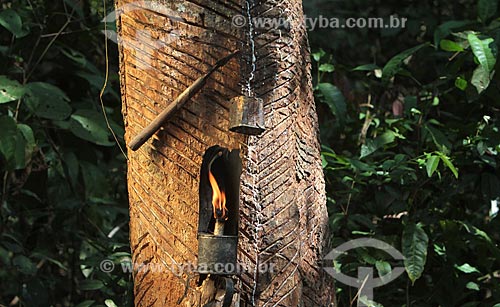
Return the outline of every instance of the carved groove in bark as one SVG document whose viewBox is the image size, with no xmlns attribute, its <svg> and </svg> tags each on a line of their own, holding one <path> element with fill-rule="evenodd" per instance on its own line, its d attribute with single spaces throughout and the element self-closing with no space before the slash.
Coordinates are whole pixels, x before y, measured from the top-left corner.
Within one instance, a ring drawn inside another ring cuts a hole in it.
<svg viewBox="0 0 500 307">
<path fill-rule="evenodd" d="M 238 280 L 240 306 L 327 306 L 333 302 L 334 291 L 332 282 L 321 268 L 327 221 L 323 175 L 321 165 L 317 123 L 311 85 L 309 54 L 300 1 L 266 1 L 251 5 L 251 16 L 286 18 L 290 23 L 290 29 L 269 29 L 255 34 L 256 72 L 253 87 L 256 95 L 264 100 L 267 131 L 260 137 L 244 137 L 228 131 L 229 99 L 242 92 L 239 62 L 233 61 L 212 76 L 204 89 L 181 109 L 170 122 L 137 152 L 129 152 L 128 183 L 129 187 L 131 239 L 134 263 L 164 264 L 165 272 L 141 271 L 134 275 L 136 306 L 175 306 L 184 293 L 186 274 L 178 276 L 168 270 L 187 263 L 196 263 L 197 254 L 198 174 L 203 152 L 212 145 L 241 149 L 244 164 L 241 185 L 239 260 L 248 270 Z M 231 26 L 232 17 L 237 14 L 245 15 L 247 1 L 170 0 L 150 2 L 169 9 L 160 11 L 150 6 L 145 10 L 128 10 L 119 16 L 118 23 L 121 37 L 127 42 L 120 48 L 123 107 L 127 142 L 149 123 L 190 84 L 209 69 L 217 60 L 237 49 L 248 46 L 245 30 Z M 216 293 L 201 293 L 208 290 L 197 286 L 193 277 L 181 306 L 199 306 Z M 274 264 L 274 272 L 258 273 L 259 264 Z M 128 0 L 117 0 L 118 8 L 130 3 L 141 3 Z M 172 11 L 182 18 L 171 19 Z M 247 66 L 242 74 L 247 78 Z"/>
</svg>

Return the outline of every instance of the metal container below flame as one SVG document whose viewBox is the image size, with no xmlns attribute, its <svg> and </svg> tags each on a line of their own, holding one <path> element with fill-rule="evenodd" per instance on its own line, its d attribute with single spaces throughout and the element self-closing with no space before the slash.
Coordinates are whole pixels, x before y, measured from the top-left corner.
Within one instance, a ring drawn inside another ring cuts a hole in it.
<svg viewBox="0 0 500 307">
<path fill-rule="evenodd" d="M 198 233 L 198 240 L 199 244 L 198 251 L 198 273 L 203 274 L 226 275 L 232 275 L 237 273 L 237 254 L 236 256 L 238 236 L 221 235 L 221 236 L 203 233 Z"/>
</svg>

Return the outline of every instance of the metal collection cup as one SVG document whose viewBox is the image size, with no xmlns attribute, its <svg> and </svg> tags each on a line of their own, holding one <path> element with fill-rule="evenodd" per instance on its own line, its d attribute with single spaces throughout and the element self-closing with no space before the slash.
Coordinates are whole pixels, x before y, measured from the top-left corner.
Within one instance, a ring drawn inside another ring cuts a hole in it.
<svg viewBox="0 0 500 307">
<path fill-rule="evenodd" d="M 231 99 L 230 114 L 230 119 L 229 130 L 238 133 L 248 135 L 260 135 L 265 131 L 264 122 L 264 107 L 263 100 L 259 98 L 247 96 L 238 96 Z"/>
</svg>

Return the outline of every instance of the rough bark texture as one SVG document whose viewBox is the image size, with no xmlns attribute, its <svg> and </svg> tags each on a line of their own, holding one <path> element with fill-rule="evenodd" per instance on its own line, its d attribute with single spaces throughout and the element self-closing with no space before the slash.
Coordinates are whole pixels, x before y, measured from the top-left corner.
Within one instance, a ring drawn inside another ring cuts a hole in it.
<svg viewBox="0 0 500 307">
<path fill-rule="evenodd" d="M 132 138 L 198 77 L 204 73 L 219 59 L 237 49 L 242 49 L 248 54 L 255 45 L 255 75 L 250 85 L 254 94 L 264 100 L 266 132 L 258 137 L 245 137 L 228 131 L 229 99 L 242 93 L 252 65 L 242 65 L 234 60 L 213 75 L 207 86 L 148 142 L 136 152 L 129 151 L 128 182 L 130 205 L 131 244 L 134 264 L 163 264 L 163 272 L 139 271 L 134 276 L 136 306 L 177 306 L 178 300 L 184 298 L 179 306 L 202 306 L 215 296 L 214 290 L 206 286 L 198 286 L 196 276 L 188 280 L 186 289 L 187 274 L 178 274 L 177 267 L 197 260 L 198 179 L 202 156 L 208 147 L 218 145 L 232 149 L 240 147 L 244 166 L 241 180 L 240 225 L 238 259 L 247 269 L 238 279 L 234 306 L 333 306 L 334 291 L 332 280 L 327 277 L 320 264 L 324 251 L 327 223 L 323 174 L 321 166 L 317 118 L 313 101 L 308 44 L 300 1 L 261 1 L 257 3 L 235 0 L 231 1 L 181 0 L 137 2 L 126 0 L 117 0 L 117 9 L 126 8 L 118 14 L 119 33 L 122 40 L 120 51 L 122 92 L 127 142 Z M 237 28 L 231 25 L 232 17 L 238 14 L 246 15 L 248 6 L 252 16 L 280 17 L 290 22 L 289 28 L 260 30 L 250 37 L 247 28 Z M 259 272 L 258 268 L 273 263 L 273 272 Z"/>
</svg>

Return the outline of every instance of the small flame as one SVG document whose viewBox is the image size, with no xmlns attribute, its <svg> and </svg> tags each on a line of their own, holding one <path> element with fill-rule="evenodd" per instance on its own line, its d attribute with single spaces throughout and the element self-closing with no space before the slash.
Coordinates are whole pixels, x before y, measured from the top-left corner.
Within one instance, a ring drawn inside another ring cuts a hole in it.
<svg viewBox="0 0 500 307">
<path fill-rule="evenodd" d="M 209 173 L 209 180 L 213 191 L 212 202 L 213 206 L 214 218 L 220 221 L 221 220 L 227 220 L 227 216 L 226 199 L 225 192 L 220 190 L 219 186 L 215 178 L 211 172 L 210 170 Z"/>
</svg>

